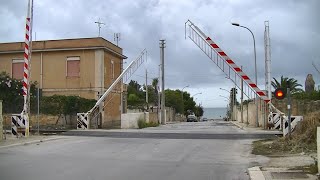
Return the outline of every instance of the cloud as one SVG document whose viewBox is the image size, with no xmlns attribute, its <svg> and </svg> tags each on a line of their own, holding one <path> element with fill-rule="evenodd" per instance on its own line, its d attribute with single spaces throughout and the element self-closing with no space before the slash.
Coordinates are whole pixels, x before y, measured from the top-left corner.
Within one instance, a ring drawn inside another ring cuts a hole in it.
<svg viewBox="0 0 320 180">
<path fill-rule="evenodd" d="M 139 0 L 135 1 L 123 0 L 119 1 L 113 0 L 103 1 L 95 0 L 91 1 L 82 0 L 56 1 L 44 0 L 35 2 L 34 11 L 34 30 L 37 34 L 37 40 L 66 38 L 93 37 L 98 36 L 98 27 L 94 22 L 99 19 L 106 24 L 101 26 L 101 36 L 113 42 L 113 33 L 121 33 L 121 39 L 119 44 L 123 49 L 125 54 L 129 57 L 127 61 L 132 61 L 146 47 L 148 51 L 148 67 L 151 77 L 156 77 L 159 71 L 158 66 L 160 62 L 159 39 L 166 39 L 165 62 L 166 86 L 170 88 L 181 88 L 190 84 L 189 92 L 206 91 L 201 96 L 219 100 L 219 87 L 230 89 L 232 84 L 215 64 L 209 60 L 194 43 L 184 37 L 184 24 L 189 18 L 217 43 L 238 65 L 242 65 L 245 72 L 253 79 L 254 75 L 254 61 L 252 36 L 248 30 L 233 26 L 229 22 L 237 22 L 251 29 L 255 36 L 257 48 L 258 84 L 264 88 L 264 21 L 269 20 L 270 24 L 272 76 L 278 78 L 282 75 L 298 79 L 300 84 L 304 84 L 305 78 L 308 73 L 312 73 L 317 84 L 320 84 L 320 76 L 312 66 L 312 60 L 320 65 L 320 53 L 318 49 L 320 45 L 320 24 L 317 19 L 320 14 L 316 8 L 320 7 L 320 2 L 316 0 L 306 1 L 291 0 L 287 1 L 275 1 L 233 0 L 223 1 L 217 0 L 185 1 L 179 0 L 175 1 L 167 0 Z M 25 17 L 27 1 L 12 0 L 4 2 L 0 8 L 0 15 L 2 22 L 0 33 L 6 36 L 0 36 L 0 42 L 23 41 Z M 202 102 L 207 106 L 224 106 L 225 102 L 223 100 Z M 143 82 L 144 69 L 142 68 L 132 78 Z"/>
</svg>

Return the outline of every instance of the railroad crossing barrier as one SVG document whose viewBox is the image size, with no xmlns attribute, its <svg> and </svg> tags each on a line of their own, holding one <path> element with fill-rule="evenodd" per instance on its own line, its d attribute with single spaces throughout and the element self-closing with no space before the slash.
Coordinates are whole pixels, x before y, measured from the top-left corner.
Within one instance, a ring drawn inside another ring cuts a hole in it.
<svg viewBox="0 0 320 180">
<path fill-rule="evenodd" d="M 26 135 L 26 121 L 23 117 L 22 114 L 13 114 L 11 117 L 11 130 L 12 136 L 21 137 L 27 136 Z"/>
<path fill-rule="evenodd" d="M 292 133 L 295 127 L 296 127 L 299 122 L 303 120 L 303 116 L 291 116 L 291 131 Z M 289 117 L 285 116 L 283 122 L 283 136 L 286 136 L 288 133 L 288 118 Z"/>
<path fill-rule="evenodd" d="M 81 130 L 89 129 L 90 124 L 89 122 L 88 113 L 77 113 L 77 129 L 83 129 Z"/>
</svg>

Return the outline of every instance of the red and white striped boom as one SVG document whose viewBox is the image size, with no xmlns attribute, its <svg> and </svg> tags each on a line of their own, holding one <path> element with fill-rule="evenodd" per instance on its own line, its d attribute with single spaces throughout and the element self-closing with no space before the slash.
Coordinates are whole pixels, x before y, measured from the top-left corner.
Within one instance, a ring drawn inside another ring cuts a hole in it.
<svg viewBox="0 0 320 180">
<path fill-rule="evenodd" d="M 244 94 L 248 97 L 253 94 L 257 94 L 265 103 L 269 103 L 271 101 L 264 92 L 258 88 L 256 84 L 247 76 L 239 66 L 235 64 L 235 63 L 210 37 L 206 35 L 196 26 L 189 20 L 185 24 L 186 32 L 186 36 L 188 32 L 188 37 L 211 59 L 229 78 L 231 80 L 239 87 L 242 80 L 248 85 L 246 92 L 244 89 Z"/>
</svg>

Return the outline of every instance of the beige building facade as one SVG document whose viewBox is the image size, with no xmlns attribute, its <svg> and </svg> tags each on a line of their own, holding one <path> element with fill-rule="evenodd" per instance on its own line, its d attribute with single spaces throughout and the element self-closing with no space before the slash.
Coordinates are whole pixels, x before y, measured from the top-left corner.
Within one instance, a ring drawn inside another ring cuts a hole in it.
<svg viewBox="0 0 320 180">
<path fill-rule="evenodd" d="M 32 52 L 30 69 L 31 73 L 30 77 L 32 82 L 36 81 L 44 96 L 59 95 L 74 95 L 89 99 L 98 99 L 112 83 L 122 72 L 123 62 L 127 57 L 123 55 L 121 48 L 102 38 L 96 38 L 68 39 L 58 40 L 36 41 L 32 42 Z M 18 42 L 16 43 L 0 43 L 0 72 L 4 71 L 14 78 L 19 80 L 23 79 L 23 62 L 24 42 Z M 121 91 L 114 91 L 110 97 L 109 96 L 105 102 L 101 128 L 109 128 L 120 122 L 121 114 L 120 109 L 120 101 Z"/>
</svg>

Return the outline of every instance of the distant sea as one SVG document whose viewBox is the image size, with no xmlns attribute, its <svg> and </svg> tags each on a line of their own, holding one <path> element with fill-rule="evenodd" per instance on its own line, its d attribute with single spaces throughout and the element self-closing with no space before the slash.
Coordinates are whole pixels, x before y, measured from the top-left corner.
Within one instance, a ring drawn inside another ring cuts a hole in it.
<svg viewBox="0 0 320 180">
<path fill-rule="evenodd" d="M 203 117 L 205 117 L 211 119 L 221 119 L 226 116 L 227 109 L 222 107 L 223 108 L 204 108 L 204 113 Z"/>
</svg>

